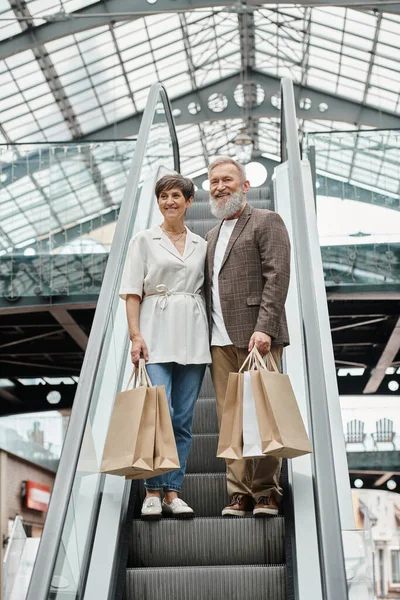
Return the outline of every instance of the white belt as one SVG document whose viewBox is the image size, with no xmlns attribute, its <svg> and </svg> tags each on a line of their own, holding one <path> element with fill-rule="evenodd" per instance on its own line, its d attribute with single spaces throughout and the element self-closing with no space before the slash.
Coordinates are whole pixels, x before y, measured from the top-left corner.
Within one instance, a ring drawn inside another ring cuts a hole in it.
<svg viewBox="0 0 400 600">
<path fill-rule="evenodd" d="M 174 295 L 189 296 L 195 298 L 201 313 L 201 295 L 193 293 L 176 291 L 173 289 L 168 289 L 166 285 L 162 284 L 156 285 L 157 292 L 150 294 L 146 294 L 145 298 L 153 296 L 158 296 L 157 300 L 157 304 L 162 312 L 165 309 L 168 303 L 170 295 Z"/>
</svg>

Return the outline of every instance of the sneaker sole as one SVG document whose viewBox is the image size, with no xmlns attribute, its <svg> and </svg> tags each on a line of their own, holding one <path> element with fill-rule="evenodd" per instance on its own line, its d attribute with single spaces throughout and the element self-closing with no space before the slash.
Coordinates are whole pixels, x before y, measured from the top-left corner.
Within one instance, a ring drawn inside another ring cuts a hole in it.
<svg viewBox="0 0 400 600">
<path fill-rule="evenodd" d="M 251 516 L 253 512 L 249 511 L 241 511 L 228 509 L 224 509 L 221 514 L 222 514 L 222 516 L 242 517 Z"/>
<path fill-rule="evenodd" d="M 265 517 L 276 516 L 278 515 L 279 511 L 275 509 L 254 509 L 253 514 L 254 517 Z"/>
<path fill-rule="evenodd" d="M 162 514 L 157 514 L 147 515 L 141 514 L 141 519 L 143 520 L 150 521 L 154 521 L 161 520 L 162 516 Z"/>
<path fill-rule="evenodd" d="M 177 513 L 179 514 L 173 513 L 163 512 L 163 516 L 166 518 L 172 518 L 186 520 L 193 519 L 195 518 L 195 514 L 194 512 L 188 513 Z"/>
</svg>

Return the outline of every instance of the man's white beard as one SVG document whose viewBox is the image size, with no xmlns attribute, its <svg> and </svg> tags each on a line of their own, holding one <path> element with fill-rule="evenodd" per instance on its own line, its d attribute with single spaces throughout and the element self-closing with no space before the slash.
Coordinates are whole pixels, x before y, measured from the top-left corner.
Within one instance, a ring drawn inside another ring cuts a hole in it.
<svg viewBox="0 0 400 600">
<path fill-rule="evenodd" d="M 241 209 L 243 203 L 244 197 L 243 193 L 240 191 L 235 193 L 232 193 L 230 198 L 225 204 L 221 205 L 214 197 L 210 195 L 209 201 L 212 214 L 216 217 L 220 219 L 226 219 L 231 217 Z"/>
</svg>

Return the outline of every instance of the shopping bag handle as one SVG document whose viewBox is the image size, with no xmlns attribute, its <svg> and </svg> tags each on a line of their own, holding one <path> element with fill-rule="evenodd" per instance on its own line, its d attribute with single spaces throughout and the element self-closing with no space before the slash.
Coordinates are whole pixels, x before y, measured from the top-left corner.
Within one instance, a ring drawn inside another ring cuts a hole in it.
<svg viewBox="0 0 400 600">
<path fill-rule="evenodd" d="M 133 379 L 134 379 L 133 387 L 137 387 L 137 382 L 141 386 L 152 387 L 152 384 L 146 369 L 145 366 L 145 359 L 139 359 L 139 363 L 138 367 L 134 367 L 126 387 L 125 391 L 128 390 Z"/>
<path fill-rule="evenodd" d="M 250 363 L 249 370 L 254 370 L 258 368 L 265 369 L 267 368 L 260 354 L 255 346 L 254 346 L 240 368 L 239 372 L 242 372 L 248 363 Z"/>
<path fill-rule="evenodd" d="M 275 372 L 280 373 L 280 371 L 275 360 L 271 351 L 267 352 L 267 356 L 269 359 L 271 363 L 272 367 Z M 265 366 L 264 360 L 256 347 L 254 347 L 254 352 L 260 362 L 261 360 L 264 366 Z"/>
<path fill-rule="evenodd" d="M 243 363 L 239 371 L 242 372 L 248 363 L 251 361 L 250 370 L 257 369 L 255 368 L 267 369 L 267 367 L 262 356 L 261 355 L 256 346 L 255 345 Z M 271 362 L 272 367 L 275 372 L 280 373 L 279 369 L 273 356 L 270 350 L 267 355 Z"/>
</svg>

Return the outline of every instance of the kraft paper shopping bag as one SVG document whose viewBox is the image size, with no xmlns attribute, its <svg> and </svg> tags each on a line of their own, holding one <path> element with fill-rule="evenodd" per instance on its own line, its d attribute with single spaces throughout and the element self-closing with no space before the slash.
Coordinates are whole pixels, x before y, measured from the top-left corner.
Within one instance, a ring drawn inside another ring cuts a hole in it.
<svg viewBox="0 0 400 600">
<path fill-rule="evenodd" d="M 228 459 L 241 459 L 243 448 L 243 373 L 229 373 L 227 388 L 221 421 L 219 440 L 217 452 L 217 457 Z"/>
<path fill-rule="evenodd" d="M 251 376 L 260 378 L 261 386 L 256 389 L 253 385 L 254 397 L 260 434 L 263 444 L 263 455 L 272 455 L 284 458 L 292 458 L 313 452 L 288 375 L 280 373 L 271 352 L 268 357 L 272 365 L 273 371 L 269 371 L 265 366 L 257 350 L 256 353 L 259 369 L 253 372 Z"/>
<path fill-rule="evenodd" d="M 169 408 L 168 402 L 164 386 L 159 386 L 153 389 L 157 390 L 155 427 L 154 436 L 153 467 L 152 471 L 141 472 L 139 471 L 126 476 L 127 479 L 135 479 L 150 478 L 179 468 L 180 466 Z"/>
<path fill-rule="evenodd" d="M 137 473 L 142 473 L 141 478 L 147 476 L 143 473 L 153 471 L 157 400 L 157 388 L 152 386 L 145 369 L 144 360 L 140 360 L 138 369 L 135 369 L 130 379 L 126 390 L 117 394 L 114 404 L 104 449 L 100 472 L 122 476 L 133 475 Z M 135 387 L 129 389 L 132 379 Z"/>
</svg>

